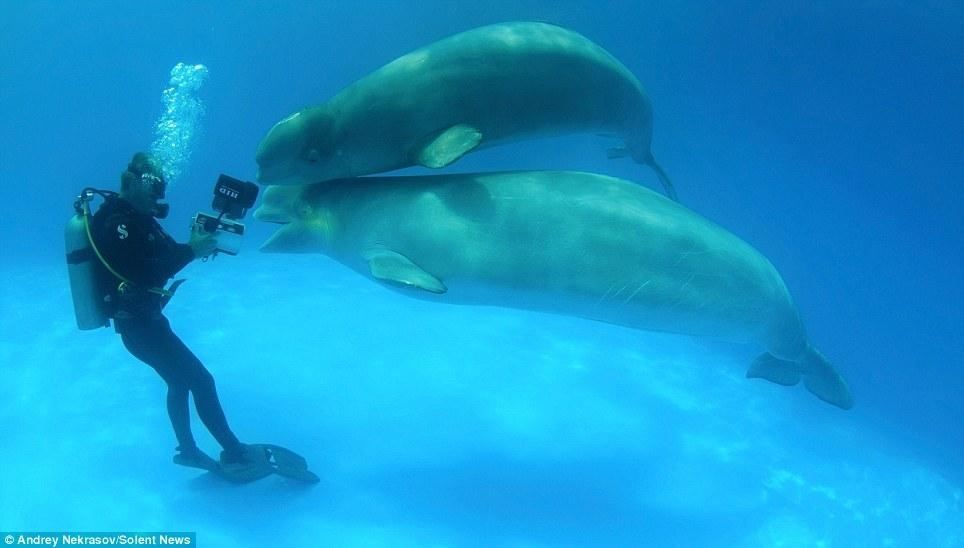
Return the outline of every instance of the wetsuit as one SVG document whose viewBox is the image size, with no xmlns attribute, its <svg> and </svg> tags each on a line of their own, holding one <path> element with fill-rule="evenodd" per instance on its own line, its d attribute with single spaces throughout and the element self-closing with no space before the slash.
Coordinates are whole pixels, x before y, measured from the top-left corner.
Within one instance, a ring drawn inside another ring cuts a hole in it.
<svg viewBox="0 0 964 548">
<path fill-rule="evenodd" d="M 161 227 L 151 215 L 139 212 L 127 201 L 119 197 L 110 197 L 96 212 L 91 223 L 92 236 L 101 254 L 113 270 L 131 282 L 124 285 L 99 262 L 98 283 L 106 298 L 108 313 L 112 318 L 125 346 L 132 355 L 152 367 L 168 385 L 167 409 L 181 452 L 196 448 L 190 425 L 188 393 L 193 394 L 195 405 L 200 419 L 223 448 L 233 451 L 240 447 L 239 441 L 229 428 L 217 395 L 213 377 L 199 360 L 173 332 L 167 319 L 162 313 L 163 296 L 148 289 L 164 287 L 168 280 L 194 258 L 193 250 L 186 244 L 177 244 Z"/>
</svg>

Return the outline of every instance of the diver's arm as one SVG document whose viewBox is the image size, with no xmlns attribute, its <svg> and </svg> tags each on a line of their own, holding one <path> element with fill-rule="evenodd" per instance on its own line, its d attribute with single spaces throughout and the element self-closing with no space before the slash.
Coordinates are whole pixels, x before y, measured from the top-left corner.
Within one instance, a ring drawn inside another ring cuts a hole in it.
<svg viewBox="0 0 964 548">
<path fill-rule="evenodd" d="M 163 257 L 158 258 L 155 267 L 157 273 L 166 280 L 172 277 L 195 258 L 195 254 L 191 247 L 187 244 L 174 243 Z"/>
<path fill-rule="evenodd" d="M 189 241 L 187 245 L 191 248 L 195 258 L 203 258 L 208 256 L 215 252 L 217 248 L 217 239 L 214 233 L 208 232 L 204 230 L 197 225 L 192 225 L 192 229 Z"/>
<path fill-rule="evenodd" d="M 163 276 L 165 280 L 172 277 L 194 259 L 206 257 L 212 254 L 216 250 L 217 240 L 213 234 L 201 230 L 198 226 L 194 224 L 188 244 L 176 243 L 169 235 L 158 229 L 167 243 L 165 247 L 166 252 L 159 258 L 155 267 L 158 274 Z"/>
</svg>

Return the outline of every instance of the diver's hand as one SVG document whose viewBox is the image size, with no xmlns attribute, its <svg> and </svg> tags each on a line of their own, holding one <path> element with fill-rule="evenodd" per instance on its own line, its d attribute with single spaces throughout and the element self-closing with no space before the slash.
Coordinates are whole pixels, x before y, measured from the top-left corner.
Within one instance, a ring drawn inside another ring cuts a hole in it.
<svg viewBox="0 0 964 548">
<path fill-rule="evenodd" d="M 207 232 L 197 225 L 193 225 L 190 237 L 188 244 L 194 252 L 195 258 L 204 258 L 209 256 L 214 253 L 217 248 L 217 239 L 214 233 Z"/>
</svg>

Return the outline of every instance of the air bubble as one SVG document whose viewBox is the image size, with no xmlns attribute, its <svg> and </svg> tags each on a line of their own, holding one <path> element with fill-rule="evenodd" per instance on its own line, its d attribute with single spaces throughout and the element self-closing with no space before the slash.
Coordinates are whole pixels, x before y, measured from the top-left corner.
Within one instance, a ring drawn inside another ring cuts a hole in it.
<svg viewBox="0 0 964 548">
<path fill-rule="evenodd" d="M 204 106 L 198 95 L 198 91 L 206 80 L 209 72 L 206 66 L 200 64 L 190 65 L 183 63 L 178 63 L 171 69 L 169 86 L 162 91 L 161 98 L 163 108 L 162 113 L 154 126 L 154 140 L 151 146 L 151 152 L 160 164 L 169 185 L 179 178 L 190 159 L 193 146 L 199 131 L 199 123 L 205 111 Z"/>
</svg>

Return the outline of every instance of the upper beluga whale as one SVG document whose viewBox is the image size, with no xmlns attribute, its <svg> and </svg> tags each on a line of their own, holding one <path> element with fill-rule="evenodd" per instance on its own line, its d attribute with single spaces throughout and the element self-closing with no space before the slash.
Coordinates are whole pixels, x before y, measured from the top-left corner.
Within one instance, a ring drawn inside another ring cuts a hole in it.
<svg viewBox="0 0 964 548">
<path fill-rule="evenodd" d="M 782 278 L 770 262 L 746 242 L 681 205 L 632 182 L 590 173 L 537 171 L 405 177 L 370 177 L 334 180 L 307 186 L 269 186 L 255 218 L 284 224 L 261 248 L 269 252 L 314 252 L 326 254 L 357 272 L 414 296 L 443 302 L 504 306 L 571 315 L 637 328 L 756 343 L 766 350 L 752 364 L 746 374 L 790 386 L 803 380 L 808 390 L 823 400 L 847 410 L 853 404 L 848 386 L 834 367 L 809 343 L 804 326 Z"/>
<path fill-rule="evenodd" d="M 623 150 L 638 163 L 653 167 L 667 194 L 675 199 L 675 189 L 651 153 L 652 105 L 638 80 L 626 67 L 604 49 L 578 33 L 548 23 L 512 22 L 481 27 L 446 38 L 400 57 L 343 89 L 327 102 L 297 111 L 274 125 L 260 143 L 256 156 L 259 182 L 266 184 L 303 184 L 379 173 L 416 165 L 436 168 L 449 165 L 473 150 L 533 137 L 574 133 L 606 134 L 623 140 Z"/>
</svg>

